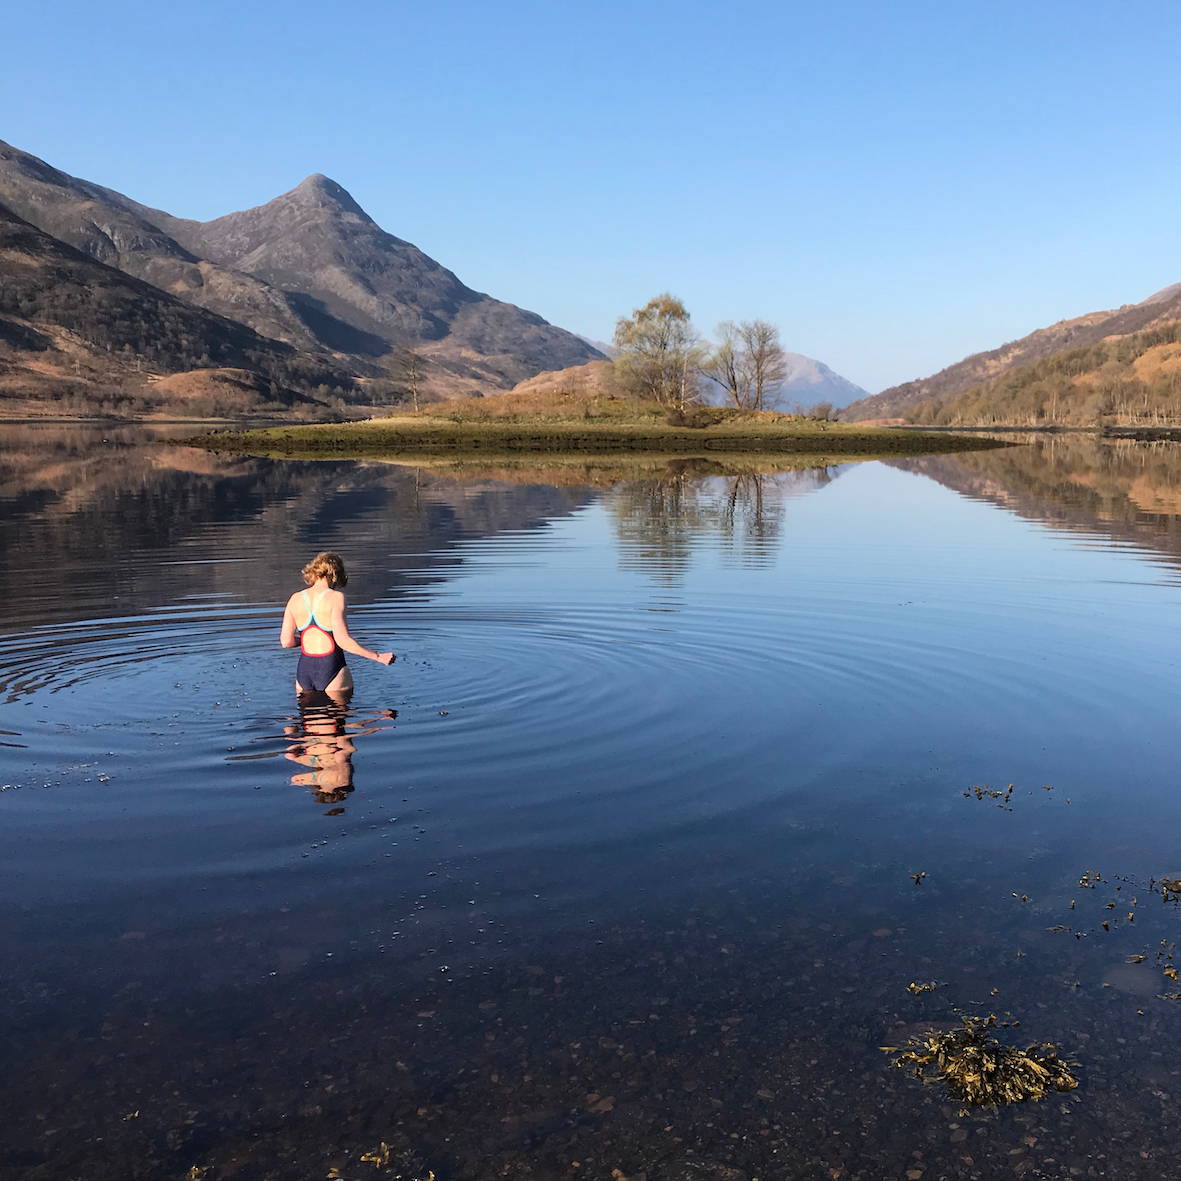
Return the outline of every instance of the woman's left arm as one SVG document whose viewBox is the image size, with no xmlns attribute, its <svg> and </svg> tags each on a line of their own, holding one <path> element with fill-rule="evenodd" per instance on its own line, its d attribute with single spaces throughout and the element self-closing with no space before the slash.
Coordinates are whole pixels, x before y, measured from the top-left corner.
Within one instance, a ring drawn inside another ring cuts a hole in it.
<svg viewBox="0 0 1181 1181">
<path fill-rule="evenodd" d="M 368 649 L 351 636 L 346 619 L 346 604 L 344 596 L 342 593 L 337 601 L 333 632 L 336 643 L 344 650 L 386 665 L 390 664 L 394 657 L 392 653 L 379 653 Z"/>
</svg>

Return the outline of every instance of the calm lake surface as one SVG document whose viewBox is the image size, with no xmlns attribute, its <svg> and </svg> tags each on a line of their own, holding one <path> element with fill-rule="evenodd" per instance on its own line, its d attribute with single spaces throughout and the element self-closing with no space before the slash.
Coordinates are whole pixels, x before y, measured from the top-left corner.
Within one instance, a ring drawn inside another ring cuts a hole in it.
<svg viewBox="0 0 1181 1181">
<path fill-rule="evenodd" d="M 436 1178 L 440 1181 L 1088 1177 L 1156 1179 L 1181 1175 L 1181 985 L 1170 978 L 1181 913 L 1158 879 L 1181 876 L 1178 687 L 1181 682 L 1181 449 L 1067 437 L 986 453 L 735 476 L 689 462 L 655 472 L 418 469 L 369 463 L 225 460 L 169 442 L 167 429 L 0 426 L 0 770 L 1 1180 Z M 1038 1103 L 962 1114 L 952 1097 L 893 1068 L 884 1047 L 963 1014 L 1009 1016 L 1012 1043 L 1055 1042 L 1077 1066 L 1079 1089 Z M 276 646 L 281 607 L 308 556 L 325 547 L 346 555 L 353 633 L 400 656 L 391 670 L 353 658 L 357 692 L 347 710 L 299 710 L 292 689 L 295 655 Z"/>
</svg>

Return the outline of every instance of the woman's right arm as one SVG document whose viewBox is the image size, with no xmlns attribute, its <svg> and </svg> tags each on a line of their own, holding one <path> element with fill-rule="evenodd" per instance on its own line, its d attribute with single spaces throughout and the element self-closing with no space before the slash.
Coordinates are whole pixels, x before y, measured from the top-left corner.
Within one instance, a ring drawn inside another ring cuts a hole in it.
<svg viewBox="0 0 1181 1181">
<path fill-rule="evenodd" d="M 291 648 L 296 646 L 296 623 L 290 599 L 286 606 L 281 627 L 280 644 L 283 648 Z"/>
</svg>

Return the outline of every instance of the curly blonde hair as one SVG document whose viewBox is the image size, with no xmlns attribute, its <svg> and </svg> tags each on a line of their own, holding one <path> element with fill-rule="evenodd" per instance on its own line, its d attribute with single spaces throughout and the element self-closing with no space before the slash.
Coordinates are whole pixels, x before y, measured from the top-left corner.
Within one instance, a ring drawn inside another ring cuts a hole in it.
<svg viewBox="0 0 1181 1181">
<path fill-rule="evenodd" d="M 324 578 L 332 589 L 338 589 L 347 585 L 348 578 L 343 560 L 338 553 L 324 551 L 318 554 L 302 569 L 301 574 L 306 584 L 311 587 L 319 578 Z"/>
</svg>

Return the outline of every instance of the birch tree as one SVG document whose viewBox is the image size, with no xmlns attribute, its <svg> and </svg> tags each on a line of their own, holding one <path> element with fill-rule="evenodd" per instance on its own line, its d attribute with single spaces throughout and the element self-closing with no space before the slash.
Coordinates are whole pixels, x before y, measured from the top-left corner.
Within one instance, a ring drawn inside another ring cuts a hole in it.
<svg viewBox="0 0 1181 1181">
<path fill-rule="evenodd" d="M 619 352 L 615 362 L 615 371 L 621 385 L 630 393 L 672 407 L 681 409 L 698 399 L 698 375 L 705 357 L 705 349 L 681 300 L 665 292 L 634 311 L 630 317 L 620 317 L 616 324 L 614 343 Z"/>
</svg>

